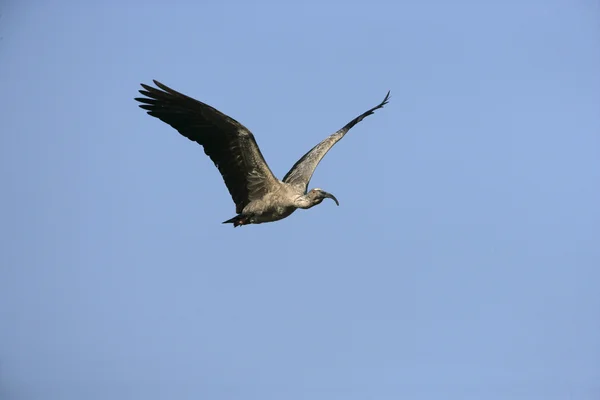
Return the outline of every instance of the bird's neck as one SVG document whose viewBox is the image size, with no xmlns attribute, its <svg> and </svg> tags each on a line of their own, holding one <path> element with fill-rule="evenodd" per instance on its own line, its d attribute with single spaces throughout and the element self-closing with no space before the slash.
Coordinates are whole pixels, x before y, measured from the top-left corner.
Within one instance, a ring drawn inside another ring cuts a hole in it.
<svg viewBox="0 0 600 400">
<path fill-rule="evenodd" d="M 297 198 L 294 202 L 294 206 L 298 207 L 296 208 L 308 209 L 315 205 L 311 198 L 307 195 L 302 195 Z"/>
</svg>

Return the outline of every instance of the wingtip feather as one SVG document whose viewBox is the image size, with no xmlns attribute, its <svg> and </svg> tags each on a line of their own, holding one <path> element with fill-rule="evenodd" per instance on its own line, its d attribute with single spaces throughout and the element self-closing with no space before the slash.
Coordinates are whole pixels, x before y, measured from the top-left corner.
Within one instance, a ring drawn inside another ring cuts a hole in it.
<svg viewBox="0 0 600 400">
<path fill-rule="evenodd" d="M 153 81 L 157 87 L 163 90 L 164 91 L 168 92 L 172 92 L 172 89 L 168 87 L 162 83 L 157 80 L 154 79 Z"/>
<path fill-rule="evenodd" d="M 381 106 L 388 104 L 388 103 L 391 98 L 391 90 L 388 90 L 388 91 L 384 99 L 381 104 Z"/>
<path fill-rule="evenodd" d="M 150 91 L 154 89 L 154 90 L 156 89 L 146 84 L 142 83 L 140 84 L 146 91 Z M 141 90 L 140 91 L 141 93 Z"/>
</svg>

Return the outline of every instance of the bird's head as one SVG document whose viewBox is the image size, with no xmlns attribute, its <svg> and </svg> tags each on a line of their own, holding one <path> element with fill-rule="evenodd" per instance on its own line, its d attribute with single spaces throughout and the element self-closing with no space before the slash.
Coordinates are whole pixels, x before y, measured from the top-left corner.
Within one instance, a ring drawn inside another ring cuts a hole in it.
<svg viewBox="0 0 600 400">
<path fill-rule="evenodd" d="M 321 203 L 325 198 L 329 198 L 332 199 L 339 207 L 339 203 L 335 196 L 319 188 L 314 188 L 307 193 L 307 197 L 309 198 L 311 202 L 311 206 L 317 205 Z"/>
</svg>

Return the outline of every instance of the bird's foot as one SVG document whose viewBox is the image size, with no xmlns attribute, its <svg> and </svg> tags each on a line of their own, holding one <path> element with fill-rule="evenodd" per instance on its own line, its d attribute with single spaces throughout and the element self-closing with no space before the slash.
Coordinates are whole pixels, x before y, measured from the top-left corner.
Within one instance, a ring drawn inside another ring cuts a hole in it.
<svg viewBox="0 0 600 400">
<path fill-rule="evenodd" d="M 241 217 L 234 221 L 234 227 L 242 226 L 245 225 L 250 224 L 249 217 L 245 216 L 246 217 Z"/>
</svg>

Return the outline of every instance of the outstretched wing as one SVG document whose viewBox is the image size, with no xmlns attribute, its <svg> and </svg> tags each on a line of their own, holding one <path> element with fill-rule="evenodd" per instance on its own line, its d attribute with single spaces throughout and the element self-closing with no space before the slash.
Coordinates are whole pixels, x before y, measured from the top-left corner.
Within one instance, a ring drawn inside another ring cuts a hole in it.
<svg viewBox="0 0 600 400">
<path fill-rule="evenodd" d="M 147 110 L 148 114 L 159 119 L 173 127 L 183 136 L 202 145 L 205 153 L 209 156 L 220 172 L 235 204 L 237 213 L 241 213 L 243 209 L 250 201 L 260 198 L 274 185 L 280 184 L 273 174 L 264 159 L 252 133 L 240 123 L 210 106 L 176 91 L 155 80 L 156 88 L 142 84 L 143 90 L 138 91 L 146 97 L 134 99 L 141 103 L 140 108 Z"/>
<path fill-rule="evenodd" d="M 389 90 L 383 101 L 378 105 L 365 112 L 351 121 L 335 133 L 331 135 L 315 146 L 300 159 L 295 164 L 285 176 L 283 182 L 298 186 L 306 191 L 310 180 L 318 164 L 328 151 L 354 126 L 360 122 L 366 117 L 374 113 L 374 111 L 382 107 L 389 102 L 390 94 Z"/>
</svg>

